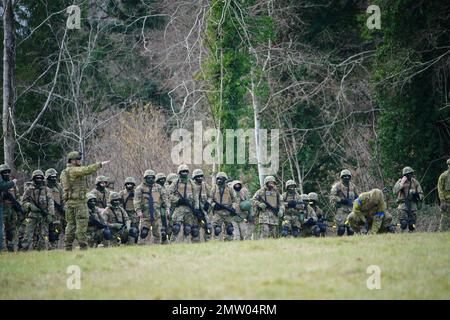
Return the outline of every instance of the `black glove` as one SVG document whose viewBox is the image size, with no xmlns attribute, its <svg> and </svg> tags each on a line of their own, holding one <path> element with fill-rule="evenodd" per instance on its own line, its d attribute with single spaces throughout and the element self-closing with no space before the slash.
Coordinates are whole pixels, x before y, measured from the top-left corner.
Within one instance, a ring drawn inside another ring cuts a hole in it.
<svg viewBox="0 0 450 320">
<path fill-rule="evenodd" d="M 210 207 L 210 203 L 209 202 L 205 202 L 204 206 L 203 207 L 204 211 L 208 212 L 206 211 L 208 211 Z"/>
<path fill-rule="evenodd" d="M 305 226 L 313 226 L 315 224 L 313 218 L 311 217 L 305 222 Z"/>
<path fill-rule="evenodd" d="M 230 208 L 230 214 L 231 216 L 235 216 L 236 214 L 236 212 L 234 208 Z"/>
<path fill-rule="evenodd" d="M 216 210 L 220 210 L 221 208 L 219 204 L 215 203 L 213 209 Z"/>
<path fill-rule="evenodd" d="M 197 209 L 194 209 L 193 212 L 196 217 L 198 220 L 202 220 L 203 216 L 201 210 Z"/>
<path fill-rule="evenodd" d="M 295 208 L 297 204 L 297 201 L 293 200 L 289 200 L 291 201 L 288 201 L 288 207 L 291 208 Z"/>
</svg>

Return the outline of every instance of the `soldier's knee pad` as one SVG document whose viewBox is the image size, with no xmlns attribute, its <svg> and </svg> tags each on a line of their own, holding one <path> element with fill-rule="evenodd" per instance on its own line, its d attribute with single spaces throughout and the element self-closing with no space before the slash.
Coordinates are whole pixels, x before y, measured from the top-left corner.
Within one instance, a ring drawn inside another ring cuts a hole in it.
<svg viewBox="0 0 450 320">
<path fill-rule="evenodd" d="M 59 234 L 52 229 L 50 229 L 49 232 L 49 241 L 51 242 L 55 242 L 59 240 Z"/>
<path fill-rule="evenodd" d="M 215 236 L 219 236 L 221 232 L 221 226 L 214 226 L 214 234 Z"/>
<path fill-rule="evenodd" d="M 145 227 L 144 226 L 141 230 L 140 235 L 141 239 L 145 239 L 148 236 L 149 232 L 149 228 Z"/>
<path fill-rule="evenodd" d="M 346 228 L 344 225 L 339 225 L 337 229 L 337 235 L 339 236 L 343 236 L 345 234 Z"/>
<path fill-rule="evenodd" d="M 324 234 L 325 232 L 326 234 L 326 225 L 323 223 L 321 223 L 318 225 L 320 229 L 320 232 Z"/>
<path fill-rule="evenodd" d="M 293 227 L 292 230 L 292 234 L 294 237 L 298 237 L 300 234 L 300 229 L 297 227 Z"/>
<path fill-rule="evenodd" d="M 178 223 L 174 223 L 173 226 L 172 231 L 175 236 L 178 235 L 181 229 L 181 225 Z"/>
<path fill-rule="evenodd" d="M 347 235 L 350 236 L 354 235 L 354 232 L 352 228 L 348 227 L 347 228 Z"/>
<path fill-rule="evenodd" d="M 289 234 L 289 227 L 286 225 L 282 227 L 281 235 L 284 237 L 287 237 Z"/>
<path fill-rule="evenodd" d="M 408 223 L 407 221 L 402 219 L 400 222 L 400 226 L 402 230 L 406 230 L 407 226 L 408 228 Z"/>
<path fill-rule="evenodd" d="M 111 240 L 112 238 L 112 234 L 109 228 L 105 228 L 104 230 L 103 228 L 103 236 L 105 240 Z"/>
<path fill-rule="evenodd" d="M 234 231 L 234 228 L 232 223 L 228 223 L 226 227 L 226 231 L 227 235 L 232 236 Z"/>
<path fill-rule="evenodd" d="M 191 231 L 191 233 L 192 237 L 196 238 L 200 236 L 200 231 L 198 226 L 192 226 Z"/>
<path fill-rule="evenodd" d="M 389 225 L 387 228 L 388 232 L 391 233 L 395 233 L 396 229 L 394 225 Z"/>
<path fill-rule="evenodd" d="M 321 236 L 320 235 L 320 227 L 316 225 L 314 227 L 313 225 L 312 231 L 313 235 L 317 237 Z"/>
<path fill-rule="evenodd" d="M 408 223 L 408 228 L 410 231 L 414 231 L 415 229 L 415 222 L 416 221 L 412 220 Z"/>
<path fill-rule="evenodd" d="M 191 229 L 191 225 L 187 224 L 184 224 L 183 231 L 185 236 L 187 236 L 191 233 L 192 227 Z"/>
<path fill-rule="evenodd" d="M 138 237 L 138 232 L 137 228 L 133 227 L 132 226 L 129 230 L 129 236 L 134 238 Z"/>
</svg>

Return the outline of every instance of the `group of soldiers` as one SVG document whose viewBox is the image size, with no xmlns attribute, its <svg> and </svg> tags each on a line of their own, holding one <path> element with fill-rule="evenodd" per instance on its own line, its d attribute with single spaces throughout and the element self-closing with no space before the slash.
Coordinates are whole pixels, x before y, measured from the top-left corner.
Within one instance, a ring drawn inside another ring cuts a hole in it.
<svg viewBox="0 0 450 320">
<path fill-rule="evenodd" d="M 69 153 L 67 166 L 61 173 L 59 182 L 56 169 L 33 171 L 31 181 L 25 184 L 23 196 L 19 197 L 17 181 L 10 178 L 11 169 L 5 164 L 0 165 L 4 231 L 7 251 L 55 249 L 63 242 L 60 234 L 64 233 L 64 245 L 66 250 L 72 250 L 76 239 L 81 250 L 90 247 L 144 244 L 148 241 L 159 244 L 209 241 L 213 239 L 225 241 L 285 237 L 324 237 L 327 233 L 341 236 L 362 233 L 373 234 L 387 232 L 395 232 L 396 226 L 387 208 L 384 192 L 377 188 L 359 194 L 349 170 L 341 170 L 340 180 L 331 186 L 330 201 L 335 211 L 327 215 L 320 207 L 318 193 L 300 194 L 295 181 L 286 181 L 284 194 L 279 192 L 275 177 L 269 176 L 265 177 L 263 186 L 252 196 L 241 180 L 230 180 L 225 172 L 218 172 L 212 185 L 206 184 L 202 169 L 195 169 L 191 174 L 188 166 L 183 164 L 178 167 L 177 173 L 163 174 L 150 169 L 145 171 L 139 186 L 133 177 L 126 177 L 123 190 L 116 192 L 109 189 L 108 178 L 101 175 L 96 177 L 93 190 L 87 190 L 87 177 L 109 163 L 105 161 L 86 166 L 81 166 L 81 152 L 74 151 Z M 397 198 L 400 230 L 413 232 L 416 227 L 416 214 L 419 202 L 423 200 L 423 191 L 411 167 L 405 167 L 393 190 Z M 449 167 L 439 178 L 438 189 L 441 205 L 441 231 L 447 231 L 450 209 L 450 159 L 446 162 Z"/>
</svg>

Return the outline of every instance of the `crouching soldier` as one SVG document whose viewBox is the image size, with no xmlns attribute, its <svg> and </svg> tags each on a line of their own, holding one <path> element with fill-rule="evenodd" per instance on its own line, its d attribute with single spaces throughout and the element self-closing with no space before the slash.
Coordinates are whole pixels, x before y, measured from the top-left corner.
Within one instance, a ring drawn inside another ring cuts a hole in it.
<svg viewBox="0 0 450 320">
<path fill-rule="evenodd" d="M 138 232 L 137 232 L 136 228 L 131 228 L 131 221 L 128 216 L 127 212 L 125 211 L 121 205 L 121 196 L 116 192 L 111 192 L 109 198 L 109 203 L 106 208 L 103 212 L 103 216 L 106 224 L 111 231 L 112 235 L 112 245 L 115 246 L 122 244 L 128 243 L 128 241 L 134 242 Z"/>
<path fill-rule="evenodd" d="M 288 180 L 286 183 L 286 192 L 282 194 L 282 198 L 285 204 L 286 208 L 284 214 L 282 225 L 281 235 L 284 237 L 290 236 L 297 237 L 300 235 L 301 223 L 304 219 L 304 210 L 308 204 L 303 203 L 301 195 L 296 191 L 297 184 L 292 180 Z"/>
<path fill-rule="evenodd" d="M 320 232 L 320 236 L 325 237 L 327 225 L 326 224 L 327 218 L 324 213 L 322 209 L 318 206 L 318 194 L 314 192 L 312 192 L 308 194 L 309 204 L 309 206 L 314 212 L 317 217 L 317 227 L 319 228 Z"/>
<path fill-rule="evenodd" d="M 311 203 L 310 194 L 312 194 L 313 199 L 312 204 L 314 204 L 314 193 L 309 194 L 302 194 L 302 199 L 305 204 L 305 208 L 301 226 L 301 237 L 308 237 L 312 236 L 319 237 L 321 233 L 320 225 L 319 227 L 318 222 L 318 218 L 315 211 L 310 204 Z"/>
<path fill-rule="evenodd" d="M 134 206 L 137 213 L 140 218 L 140 228 L 139 243 L 142 245 L 150 232 L 152 233 L 153 241 L 154 244 L 160 244 L 163 237 L 163 244 L 168 243 L 166 230 L 161 229 L 161 210 L 164 209 L 168 212 L 170 210 L 170 206 L 167 195 L 166 189 L 155 182 L 155 172 L 152 170 L 146 170 L 144 174 L 144 181 L 136 189 L 134 200 Z M 163 230 L 164 234 L 160 234 Z"/>
<path fill-rule="evenodd" d="M 87 195 L 87 203 L 89 216 L 87 234 L 89 247 L 96 247 L 102 243 L 106 246 L 108 241 L 112 239 L 112 235 L 104 220 L 100 210 L 97 206 L 97 199 L 95 194 L 89 193 Z"/>
<path fill-rule="evenodd" d="M 284 206 L 280 194 L 276 188 L 276 181 L 274 176 L 267 176 L 264 180 L 264 186 L 256 192 L 252 199 L 254 207 L 257 209 L 258 220 L 258 224 L 260 227 L 260 239 L 270 238 L 278 238 L 278 219 L 282 217 L 284 213 Z"/>
<path fill-rule="evenodd" d="M 391 225 L 392 217 L 386 210 L 386 203 L 382 191 L 378 189 L 372 189 L 371 191 L 360 194 L 353 204 L 353 209 L 347 218 L 346 224 L 350 226 L 355 231 L 353 232 L 361 233 L 364 226 L 368 234 L 373 234 L 387 232 L 395 232 L 395 227 Z"/>
</svg>

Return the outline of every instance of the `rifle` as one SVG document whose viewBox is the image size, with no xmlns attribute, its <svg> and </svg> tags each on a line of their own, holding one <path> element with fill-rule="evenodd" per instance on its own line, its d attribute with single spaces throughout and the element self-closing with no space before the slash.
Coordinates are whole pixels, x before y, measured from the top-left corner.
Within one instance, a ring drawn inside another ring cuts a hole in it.
<svg viewBox="0 0 450 320">
<path fill-rule="evenodd" d="M 99 229 L 104 229 L 109 227 L 105 224 L 96 219 L 93 214 L 92 215 L 90 211 L 89 214 L 89 218 L 88 225 L 91 226 L 95 226 L 101 228 Z"/>
<path fill-rule="evenodd" d="M 148 194 L 149 196 L 148 201 L 149 207 L 150 221 L 152 225 L 155 219 L 154 216 L 154 203 L 151 191 L 149 192 L 143 192 L 143 194 Z"/>
<path fill-rule="evenodd" d="M 3 199 L 11 201 L 13 209 L 17 212 L 21 214 L 23 216 L 25 215 L 24 211 L 21 205 L 15 198 L 12 194 L 7 191 L 4 191 L 3 194 Z"/>
<path fill-rule="evenodd" d="M 162 240 L 165 241 L 167 240 L 167 229 L 168 231 L 167 219 L 166 210 L 162 208 L 160 208 L 161 218 L 162 223 L 161 236 Z"/>
<path fill-rule="evenodd" d="M 258 196 L 259 201 L 263 202 L 269 210 L 270 210 L 276 215 L 278 215 L 279 208 L 274 207 L 260 196 Z"/>
<path fill-rule="evenodd" d="M 41 207 L 31 196 L 29 198 L 33 203 L 39 210 L 44 218 L 46 218 L 49 214 L 49 212 Z"/>
<path fill-rule="evenodd" d="M 63 206 L 55 201 L 54 200 L 54 205 L 57 210 L 63 214 L 65 214 L 65 211 L 64 206 Z"/>
<path fill-rule="evenodd" d="M 237 215 L 235 210 L 232 208 L 226 206 L 217 202 L 215 202 L 214 209 L 217 210 L 225 210 L 229 212 L 230 214 L 230 216 L 235 216 Z"/>
<path fill-rule="evenodd" d="M 178 190 L 176 190 L 180 198 L 181 202 L 181 204 L 187 206 L 192 212 L 200 222 L 205 220 L 204 219 L 203 214 L 201 210 L 199 209 L 195 209 L 192 205 L 188 199 L 184 198 Z"/>
</svg>

